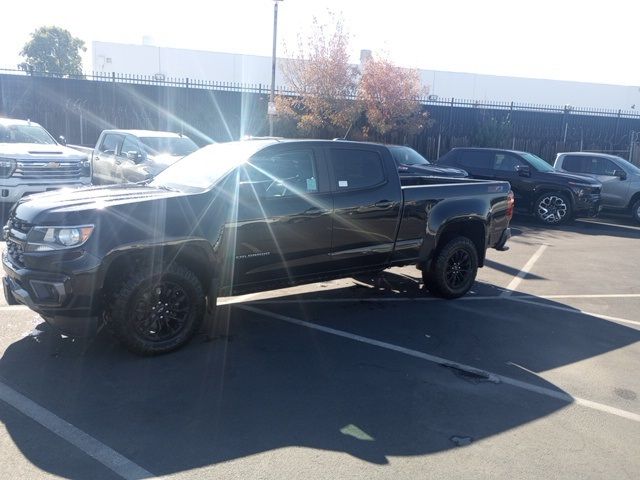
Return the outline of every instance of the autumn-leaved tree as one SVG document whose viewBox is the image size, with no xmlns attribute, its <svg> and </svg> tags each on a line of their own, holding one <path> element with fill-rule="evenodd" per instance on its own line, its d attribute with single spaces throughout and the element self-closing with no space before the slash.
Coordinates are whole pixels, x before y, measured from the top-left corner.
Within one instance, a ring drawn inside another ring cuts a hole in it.
<svg viewBox="0 0 640 480">
<path fill-rule="evenodd" d="M 359 115 L 360 111 L 354 99 L 357 87 L 358 70 L 349 61 L 348 45 L 350 40 L 341 19 L 331 16 L 335 21 L 330 25 L 322 25 L 315 17 L 308 35 L 298 35 L 298 50 L 292 58 L 282 61 L 281 68 L 285 82 L 293 94 L 286 96 L 282 95 L 275 98 L 280 121 L 293 120 L 299 132 L 306 135 L 328 138 L 345 135 Z"/>
<path fill-rule="evenodd" d="M 385 59 L 368 58 L 364 63 L 358 89 L 358 99 L 366 118 L 366 123 L 362 128 L 362 133 L 365 138 L 373 136 L 380 140 L 392 138 L 397 140 L 400 135 L 405 143 L 408 136 L 417 134 L 427 125 L 428 115 L 418 99 L 427 93 L 427 89 L 421 85 L 418 70 L 402 68 Z"/>
<path fill-rule="evenodd" d="M 42 72 L 60 75 L 82 75 L 82 60 L 79 51 L 87 51 L 83 40 L 72 36 L 68 30 L 54 26 L 37 28 L 31 35 L 31 39 L 26 43 L 20 53 L 26 61 L 18 65 L 19 68 L 28 72 Z"/>
</svg>

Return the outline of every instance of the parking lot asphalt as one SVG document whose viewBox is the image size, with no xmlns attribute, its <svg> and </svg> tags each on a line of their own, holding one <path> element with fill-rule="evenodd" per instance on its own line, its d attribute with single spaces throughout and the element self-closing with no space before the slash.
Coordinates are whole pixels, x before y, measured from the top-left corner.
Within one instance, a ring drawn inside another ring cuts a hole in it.
<svg viewBox="0 0 640 480">
<path fill-rule="evenodd" d="M 422 287 L 417 269 L 389 269 L 379 278 L 347 279 L 224 299 L 209 339 L 204 332 L 183 350 L 157 358 L 140 358 L 127 353 L 105 332 L 89 343 L 58 336 L 25 307 L 0 306 L 0 478 L 274 478 L 637 478 L 640 471 L 640 376 L 635 373 L 640 362 L 640 259 L 637 254 L 640 228 L 620 217 L 578 221 L 566 227 L 545 230 L 527 219 L 516 219 L 509 252 L 488 251 L 488 260 L 469 296 L 451 302 L 434 298 Z"/>
</svg>

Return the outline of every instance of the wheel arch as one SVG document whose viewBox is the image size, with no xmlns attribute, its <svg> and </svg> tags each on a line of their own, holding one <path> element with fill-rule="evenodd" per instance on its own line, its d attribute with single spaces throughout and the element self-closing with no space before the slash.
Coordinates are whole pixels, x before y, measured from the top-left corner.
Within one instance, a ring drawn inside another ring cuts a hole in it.
<svg viewBox="0 0 640 480">
<path fill-rule="evenodd" d="M 215 259 L 211 245 L 203 240 L 192 240 L 166 245 L 144 245 L 130 246 L 111 252 L 105 258 L 98 278 L 100 288 L 104 291 L 108 289 L 110 285 L 124 278 L 134 269 L 158 265 L 164 265 L 174 263 L 179 263 L 193 272 L 201 283 L 203 290 L 207 292 L 216 274 Z"/>
<path fill-rule="evenodd" d="M 435 255 L 438 251 L 452 239 L 458 236 L 462 236 L 468 238 L 475 246 L 478 259 L 478 266 L 483 267 L 486 253 L 487 235 L 487 229 L 485 224 L 481 219 L 475 218 L 476 219 L 455 220 L 447 223 L 442 226 L 437 236 Z"/>
</svg>

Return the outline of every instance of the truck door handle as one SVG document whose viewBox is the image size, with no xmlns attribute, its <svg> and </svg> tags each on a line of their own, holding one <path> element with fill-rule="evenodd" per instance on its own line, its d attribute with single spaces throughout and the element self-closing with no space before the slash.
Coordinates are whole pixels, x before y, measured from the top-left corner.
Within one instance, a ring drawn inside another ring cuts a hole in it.
<svg viewBox="0 0 640 480">
<path fill-rule="evenodd" d="M 375 207 L 381 209 L 386 209 L 390 208 L 393 204 L 393 203 L 387 200 L 381 200 L 374 204 Z"/>
</svg>

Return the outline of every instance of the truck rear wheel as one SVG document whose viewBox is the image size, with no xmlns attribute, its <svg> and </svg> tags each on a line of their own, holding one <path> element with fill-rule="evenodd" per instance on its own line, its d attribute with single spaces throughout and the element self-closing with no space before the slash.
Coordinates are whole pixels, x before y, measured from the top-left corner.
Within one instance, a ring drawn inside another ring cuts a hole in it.
<svg viewBox="0 0 640 480">
<path fill-rule="evenodd" d="M 200 281 L 189 269 L 177 264 L 172 264 L 156 271 L 144 268 L 135 271 L 128 276 L 117 290 L 112 292 L 110 304 L 107 314 L 112 332 L 125 347 L 136 354 L 151 355 L 166 353 L 179 348 L 187 343 L 199 329 L 204 317 L 205 305 L 205 295 Z"/>
<path fill-rule="evenodd" d="M 474 243 L 466 237 L 458 236 L 450 240 L 438 251 L 431 264 L 431 268 L 423 271 L 423 280 L 426 286 L 434 295 L 449 299 L 461 297 L 469 291 L 475 280 L 478 267 L 478 256 Z"/>
</svg>

